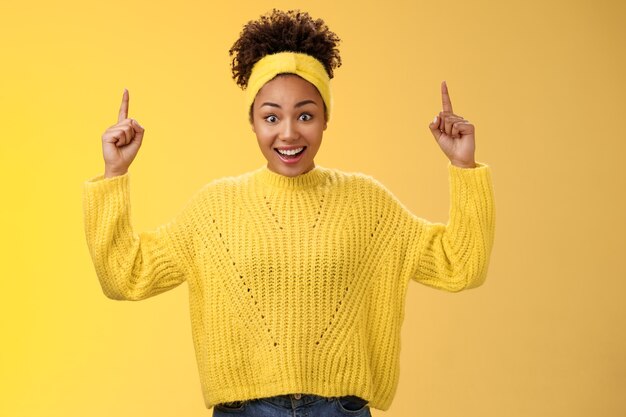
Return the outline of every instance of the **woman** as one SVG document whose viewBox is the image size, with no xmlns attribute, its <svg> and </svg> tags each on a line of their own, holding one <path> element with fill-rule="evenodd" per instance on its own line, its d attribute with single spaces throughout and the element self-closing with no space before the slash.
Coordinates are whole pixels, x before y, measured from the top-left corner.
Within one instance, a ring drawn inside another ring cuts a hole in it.
<svg viewBox="0 0 626 417">
<path fill-rule="evenodd" d="M 85 227 L 88 246 L 104 293 L 112 299 L 141 300 L 188 282 L 194 344 L 206 407 L 213 408 L 213 415 L 286 416 L 303 414 L 330 416 L 352 415 L 370 416 L 370 406 L 387 411 L 395 394 L 399 373 L 400 332 L 407 284 L 411 280 L 451 292 L 480 285 L 486 277 L 493 240 L 495 213 L 490 167 L 474 160 L 474 126 L 453 112 L 446 84 L 442 83 L 442 110 L 428 127 L 450 161 L 451 210 L 449 224 L 432 223 L 414 215 L 389 191 L 371 176 L 318 166 L 314 162 L 332 111 L 330 80 L 341 61 L 336 47 L 339 39 L 320 19 L 314 20 L 305 12 L 275 10 L 246 25 L 231 50 L 233 77 L 245 91 L 249 121 L 267 165 L 241 175 L 213 180 L 200 189 L 172 220 L 153 231 L 133 233 L 130 217 L 128 169 L 143 140 L 144 130 L 135 119 L 128 118 L 128 90 L 124 93 L 117 123 L 106 130 L 102 137 L 106 173 L 84 182 Z"/>
</svg>

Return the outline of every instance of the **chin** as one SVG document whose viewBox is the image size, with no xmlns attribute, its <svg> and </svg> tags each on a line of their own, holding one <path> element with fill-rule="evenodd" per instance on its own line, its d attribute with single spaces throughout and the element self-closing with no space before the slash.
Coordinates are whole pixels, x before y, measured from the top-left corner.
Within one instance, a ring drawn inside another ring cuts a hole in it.
<svg viewBox="0 0 626 417">
<path fill-rule="evenodd" d="M 302 174 L 308 171 L 313 168 L 310 164 L 305 166 L 293 166 L 291 167 L 285 166 L 282 164 L 277 166 L 275 165 L 270 165 L 270 169 L 273 171 L 285 176 L 294 177 Z"/>
</svg>

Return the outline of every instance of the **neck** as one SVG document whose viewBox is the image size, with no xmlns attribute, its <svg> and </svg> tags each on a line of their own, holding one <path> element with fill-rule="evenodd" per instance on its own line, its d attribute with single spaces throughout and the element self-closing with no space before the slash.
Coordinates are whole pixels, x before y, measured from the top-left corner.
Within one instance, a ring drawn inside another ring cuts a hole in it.
<svg viewBox="0 0 626 417">
<path fill-rule="evenodd" d="M 265 185 L 286 190 L 291 189 L 295 190 L 313 187 L 322 183 L 327 175 L 326 169 L 324 167 L 316 166 L 306 172 L 296 176 L 286 176 L 270 170 L 266 165 L 256 170 L 255 177 L 259 182 Z"/>
</svg>

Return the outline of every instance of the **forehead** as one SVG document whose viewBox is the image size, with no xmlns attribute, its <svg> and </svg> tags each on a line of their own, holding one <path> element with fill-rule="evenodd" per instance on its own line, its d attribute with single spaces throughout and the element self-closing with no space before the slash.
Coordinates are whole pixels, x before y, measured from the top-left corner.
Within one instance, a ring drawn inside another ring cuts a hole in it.
<svg viewBox="0 0 626 417">
<path fill-rule="evenodd" d="M 258 92 L 255 101 L 258 102 L 262 100 L 277 102 L 296 102 L 305 99 L 311 99 L 321 104 L 322 98 L 316 87 L 310 82 L 295 74 L 286 73 L 284 74 L 279 74 L 271 80 L 266 83 Z"/>
</svg>

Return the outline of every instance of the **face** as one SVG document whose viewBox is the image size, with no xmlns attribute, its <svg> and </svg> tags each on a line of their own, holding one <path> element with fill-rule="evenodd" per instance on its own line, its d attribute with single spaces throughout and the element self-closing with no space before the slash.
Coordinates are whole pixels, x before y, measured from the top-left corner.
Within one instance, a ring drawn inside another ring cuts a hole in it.
<svg viewBox="0 0 626 417">
<path fill-rule="evenodd" d="M 325 118 L 323 99 L 314 85 L 294 74 L 284 74 L 276 77 L 264 85 L 258 92 L 253 104 L 252 128 L 257 138 L 258 144 L 267 162 L 267 167 L 272 171 L 287 176 L 295 176 L 305 173 L 314 168 L 314 158 L 321 145 L 323 133 L 327 126 Z M 299 151 L 296 155 L 283 155 L 278 150 L 290 152 Z"/>
</svg>

